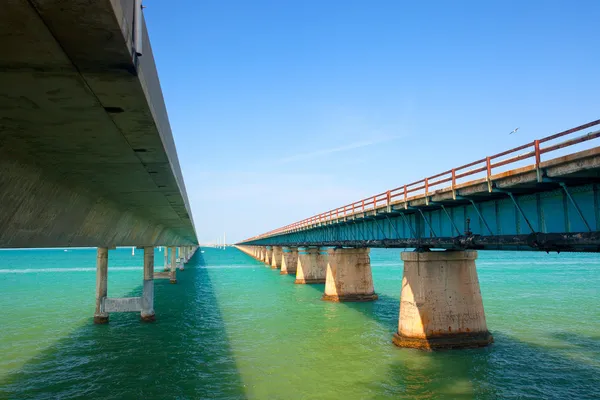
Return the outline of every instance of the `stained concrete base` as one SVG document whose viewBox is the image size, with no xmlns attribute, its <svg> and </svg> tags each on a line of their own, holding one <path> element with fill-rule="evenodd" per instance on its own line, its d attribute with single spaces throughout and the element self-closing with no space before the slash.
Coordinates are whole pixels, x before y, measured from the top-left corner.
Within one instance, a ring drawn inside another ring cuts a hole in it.
<svg viewBox="0 0 600 400">
<path fill-rule="evenodd" d="M 283 250 L 282 257 L 281 270 L 280 275 L 286 275 L 291 274 L 295 275 L 297 270 L 298 258 L 298 249 L 294 247 L 284 247 Z"/>
<path fill-rule="evenodd" d="M 170 279 L 170 273 L 166 271 L 164 272 L 155 272 L 153 276 L 155 280 L 160 279 Z"/>
<path fill-rule="evenodd" d="M 140 318 L 142 322 L 154 322 L 156 320 L 155 315 L 155 314 L 144 316 L 143 314 Z"/>
<path fill-rule="evenodd" d="M 403 252 L 404 270 L 402 285 L 398 331 L 394 336 L 393 341 L 397 346 L 424 349 L 469 348 L 486 346 L 493 342 L 493 336 L 488 332 L 475 263 L 477 251 L 432 251 L 430 252 Z"/>
<path fill-rule="evenodd" d="M 93 320 L 94 324 L 107 324 L 109 321 L 109 316 L 107 315 L 94 315 L 94 319 Z"/>
<path fill-rule="evenodd" d="M 298 249 L 298 258 L 296 264 L 296 279 L 295 283 L 299 284 L 312 283 L 325 283 L 326 279 L 326 273 L 327 267 L 326 263 L 327 259 L 327 254 L 321 254 L 322 252 L 318 247 L 303 247 Z"/>
<path fill-rule="evenodd" d="M 326 279 L 296 279 L 294 283 L 297 284 L 324 284 L 326 281 Z"/>
<path fill-rule="evenodd" d="M 414 348 L 426 350 L 435 350 L 461 348 L 474 348 L 487 346 L 494 341 L 493 336 L 488 332 L 483 332 L 481 333 L 457 333 L 453 335 L 448 335 L 441 337 L 419 338 L 404 337 L 397 333 L 394 334 L 392 341 L 395 345 L 399 347 Z"/>
<path fill-rule="evenodd" d="M 337 295 L 330 295 L 324 294 L 321 299 L 325 301 L 338 302 L 362 302 L 373 301 L 378 299 L 378 295 L 374 293 L 372 294 L 359 294 Z"/>
<path fill-rule="evenodd" d="M 328 259 L 325 292 L 321 300 L 337 302 L 362 302 L 375 300 L 379 297 L 374 293 L 374 289 L 370 265 L 369 248 L 335 248 L 328 250 Z"/>
</svg>

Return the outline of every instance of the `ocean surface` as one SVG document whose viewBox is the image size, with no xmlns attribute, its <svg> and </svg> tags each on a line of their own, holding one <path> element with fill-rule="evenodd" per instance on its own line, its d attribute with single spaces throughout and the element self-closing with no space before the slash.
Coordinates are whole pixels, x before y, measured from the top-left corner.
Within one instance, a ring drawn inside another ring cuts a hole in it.
<svg viewBox="0 0 600 400">
<path fill-rule="evenodd" d="M 141 324 L 138 313 L 111 314 L 109 325 L 96 326 L 92 322 L 95 300 L 95 250 L 0 250 L 0 399 L 372 399 L 600 399 L 600 254 L 481 252 L 477 263 L 488 326 L 496 341 L 488 348 L 434 352 L 395 348 L 390 341 L 397 328 L 402 270 L 399 250 L 373 249 L 371 259 L 375 288 L 380 300 L 370 303 L 329 303 L 320 300 L 325 285 L 294 285 L 294 276 L 283 276 L 232 247 L 226 250 L 207 248 L 197 253 L 182 272 L 178 272 L 176 286 L 163 279 L 155 282 L 156 323 Z M 142 282 L 142 251 L 133 256 L 130 249 L 118 249 L 109 252 L 108 292 L 110 297 L 140 295 Z M 162 252 L 156 251 L 156 265 L 162 265 Z"/>
</svg>

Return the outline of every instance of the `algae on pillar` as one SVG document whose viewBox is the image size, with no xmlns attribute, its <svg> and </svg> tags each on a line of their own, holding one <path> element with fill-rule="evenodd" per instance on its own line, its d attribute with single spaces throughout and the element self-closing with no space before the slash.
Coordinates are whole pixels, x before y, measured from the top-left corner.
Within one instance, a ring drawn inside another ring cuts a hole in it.
<svg viewBox="0 0 600 400">
<path fill-rule="evenodd" d="M 298 257 L 295 284 L 304 284 L 325 283 L 327 266 L 327 254 L 324 249 L 320 249 L 317 247 L 302 247 L 298 249 Z"/>
<path fill-rule="evenodd" d="M 328 251 L 328 260 L 325 292 L 322 299 L 327 301 L 344 302 L 373 301 L 379 298 L 374 292 L 369 253 L 369 248 L 333 248 Z"/>
<path fill-rule="evenodd" d="M 282 258 L 282 248 L 279 246 L 272 246 L 272 251 L 271 268 L 274 269 L 279 269 L 281 268 Z"/>
<path fill-rule="evenodd" d="M 296 274 L 298 261 L 298 248 L 294 247 L 283 247 L 281 270 L 280 274 L 284 275 L 287 274 Z"/>
<path fill-rule="evenodd" d="M 170 283 L 174 284 L 177 283 L 176 276 L 176 247 L 171 247 L 171 255 L 170 276 Z"/>
<path fill-rule="evenodd" d="M 104 324 L 109 322 L 109 314 L 105 312 L 103 303 L 105 298 L 107 297 L 107 281 L 108 259 L 108 247 L 99 247 L 97 250 L 96 269 L 97 267 L 96 282 L 96 306 L 94 316 L 94 324 Z"/>
<path fill-rule="evenodd" d="M 461 348 L 488 346 L 494 340 L 487 328 L 475 262 L 477 255 L 477 251 L 435 251 L 433 252 L 403 252 L 401 256 L 404 263 L 398 332 L 394 335 L 393 342 L 396 346 L 426 349 Z"/>
<path fill-rule="evenodd" d="M 147 322 L 155 321 L 154 300 L 154 247 L 144 247 L 143 285 L 143 290 L 141 302 L 141 320 Z"/>
</svg>

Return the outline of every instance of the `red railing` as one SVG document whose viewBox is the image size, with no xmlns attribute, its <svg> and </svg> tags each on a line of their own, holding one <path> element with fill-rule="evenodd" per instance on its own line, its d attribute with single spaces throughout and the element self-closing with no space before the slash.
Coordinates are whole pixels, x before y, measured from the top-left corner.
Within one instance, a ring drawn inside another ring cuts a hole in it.
<svg viewBox="0 0 600 400">
<path fill-rule="evenodd" d="M 548 142 L 600 124 L 600 119 L 556 134 L 555 134 L 509 150 L 487 157 L 415 182 L 398 187 L 355 202 L 305 219 L 245 240 L 249 241 L 292 231 L 328 221 L 335 220 L 352 215 L 389 207 L 393 204 L 403 203 L 407 206 L 409 200 L 414 200 L 418 198 L 427 198 L 434 193 L 430 188 L 437 187 L 436 191 L 442 189 L 450 189 L 454 191 L 457 186 L 457 180 L 470 176 L 485 172 L 485 178 L 491 191 L 492 175 L 493 169 L 531 158 L 536 159 L 533 165 L 538 173 L 538 179 L 541 179 L 540 171 L 541 155 L 600 137 L 600 131 L 596 131 L 542 148 L 540 145 Z M 500 158 L 522 150 L 530 150 L 524 153 L 500 160 Z M 471 181 L 462 183 L 461 186 L 468 185 Z M 450 184 L 440 188 L 439 185 Z"/>
</svg>

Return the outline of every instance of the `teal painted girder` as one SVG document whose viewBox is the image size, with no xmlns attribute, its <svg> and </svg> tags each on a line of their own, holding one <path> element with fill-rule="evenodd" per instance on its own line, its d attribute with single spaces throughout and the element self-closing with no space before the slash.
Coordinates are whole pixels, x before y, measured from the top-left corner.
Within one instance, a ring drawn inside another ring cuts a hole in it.
<svg viewBox="0 0 600 400">
<path fill-rule="evenodd" d="M 411 247 L 441 248 L 456 249 L 462 248 L 489 249 L 564 251 L 600 251 L 600 214 L 598 184 L 582 184 L 562 187 L 560 183 L 550 183 L 544 191 L 524 193 L 502 191 L 495 189 L 484 198 L 479 197 L 467 198 L 458 196 L 457 199 L 405 209 L 401 205 L 391 206 L 384 212 L 368 212 L 284 234 L 277 235 L 243 243 L 251 245 L 326 246 Z"/>
</svg>

